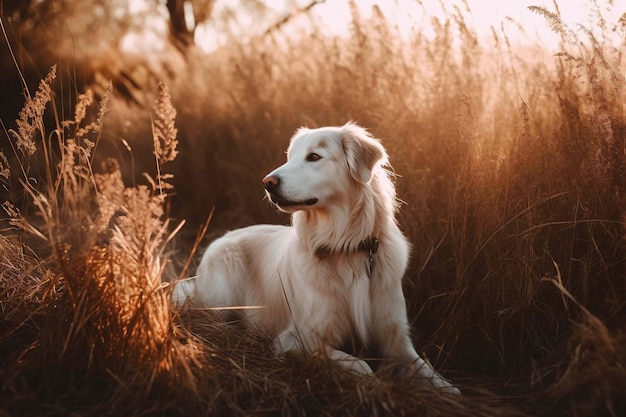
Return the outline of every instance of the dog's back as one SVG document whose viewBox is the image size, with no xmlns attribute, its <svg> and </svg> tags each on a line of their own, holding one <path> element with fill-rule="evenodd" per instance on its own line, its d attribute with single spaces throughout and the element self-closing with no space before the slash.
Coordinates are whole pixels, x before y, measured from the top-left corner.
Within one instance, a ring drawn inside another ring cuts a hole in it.
<svg viewBox="0 0 626 417">
<path fill-rule="evenodd" d="M 292 262 L 284 258 L 289 253 L 289 247 L 293 246 L 295 235 L 290 227 L 274 225 L 255 225 L 231 231 L 215 241 L 208 247 L 203 255 L 194 277 L 178 282 L 174 290 L 172 298 L 175 305 L 182 306 L 188 299 L 193 307 L 224 308 L 238 308 L 247 317 L 249 322 L 267 332 L 276 333 L 284 326 L 288 316 L 280 271 L 285 269 L 281 265 Z"/>
</svg>

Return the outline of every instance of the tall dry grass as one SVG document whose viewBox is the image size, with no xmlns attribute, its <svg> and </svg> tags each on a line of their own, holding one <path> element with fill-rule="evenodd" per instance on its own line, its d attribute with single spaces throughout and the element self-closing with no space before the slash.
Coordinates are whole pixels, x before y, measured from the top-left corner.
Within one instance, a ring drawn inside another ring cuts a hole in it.
<svg viewBox="0 0 626 417">
<path fill-rule="evenodd" d="M 51 88 L 57 69 L 53 66 L 31 99 L 29 95 L 16 123 L 18 129 L 7 131 L 15 153 L 12 168 L 5 155 L 7 174 L 4 178 L 11 191 L 22 186 L 23 195 L 13 195 L 30 213 L 7 200 L 3 205 L 10 225 L 2 234 L 3 269 L 0 273 L 0 305 L 2 313 L 2 404 L 10 404 L 13 412 L 40 413 L 42 404 L 31 404 L 23 386 L 40 387 L 35 398 L 43 399 L 58 396 L 69 404 L 73 401 L 95 401 L 91 414 L 104 414 L 111 407 L 131 413 L 156 394 L 179 398 L 197 396 L 197 374 L 205 365 L 202 359 L 203 346 L 176 324 L 176 316 L 171 312 L 168 285 L 161 280 L 167 260 L 162 251 L 174 234 L 164 216 L 164 206 L 172 175 L 162 168 L 176 157 L 175 113 L 166 85 L 160 86 L 154 109 L 153 131 L 154 155 L 159 175 L 154 179 L 146 174 L 148 185 L 125 187 L 117 161 L 110 159 L 94 172 L 93 153 L 99 142 L 112 89 L 100 99 L 93 122 L 87 117 L 95 103 L 91 90 L 78 96 L 73 119 L 61 122 L 49 133 L 42 117 L 53 96 Z M 38 152 L 43 154 L 45 175 L 34 180 L 29 172 L 31 159 Z"/>
<path fill-rule="evenodd" d="M 329 415 L 423 414 L 434 415 L 620 415 L 626 408 L 626 383 L 624 246 L 625 94 L 621 46 L 610 43 L 612 31 L 626 35 L 624 25 L 597 14 L 595 27 L 569 28 L 562 20 L 557 9 L 533 8 L 561 37 L 561 51 L 553 56 L 542 45 L 520 46 L 512 41 L 505 26 L 489 39 L 479 38 L 466 21 L 464 9 L 449 9 L 445 19 L 432 21 L 436 36 L 404 38 L 379 10 L 366 20 L 354 6 L 352 31 L 347 38 L 326 36 L 312 19 L 309 30 L 296 36 L 284 27 L 243 45 L 237 43 L 208 57 L 189 51 L 187 71 L 169 80 L 175 112 L 162 89 L 153 116 L 132 117 L 143 110 L 114 99 L 96 110 L 92 129 L 82 109 L 93 105 L 89 93 L 78 98 L 74 120 L 45 131 L 44 122 L 35 122 L 37 152 L 43 152 L 44 169 L 30 167 L 28 134 L 11 133 L 17 158 L 3 158 L 0 168 L 18 205 L 4 205 L 19 233 L 3 237 L 2 309 L 9 312 L 2 324 L 3 403 L 13 413 L 29 401 L 49 410 L 56 406 L 81 414 L 159 414 L 203 411 L 210 414 Z M 403 381 L 358 379 L 318 360 L 296 357 L 272 358 L 266 339 L 236 325 L 221 325 L 199 312 L 172 313 L 167 304 L 167 289 L 161 286 L 168 252 L 163 249 L 174 226 L 164 221 L 165 215 L 189 220 L 172 242 L 184 259 L 199 228 L 214 207 L 208 235 L 256 222 L 289 222 L 263 202 L 259 179 L 283 161 L 288 138 L 297 127 L 341 124 L 350 118 L 369 128 L 386 145 L 397 174 L 398 196 L 404 201 L 399 222 L 414 246 L 405 288 L 417 348 L 466 393 L 456 400 Z M 151 171 L 146 186 L 126 187 L 145 171 Z M 105 161 L 109 150 L 118 148 L 118 163 Z M 41 111 L 24 110 L 25 120 L 38 119 Z M 97 392 L 101 380 L 108 389 Z"/>
</svg>

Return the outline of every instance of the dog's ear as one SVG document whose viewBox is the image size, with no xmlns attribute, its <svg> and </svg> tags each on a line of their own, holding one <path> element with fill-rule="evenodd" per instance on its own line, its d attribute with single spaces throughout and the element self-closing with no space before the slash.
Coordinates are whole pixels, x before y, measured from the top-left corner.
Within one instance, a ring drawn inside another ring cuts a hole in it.
<svg viewBox="0 0 626 417">
<path fill-rule="evenodd" d="M 351 176 L 358 182 L 362 184 L 368 183 L 372 178 L 374 167 L 387 163 L 387 155 L 383 147 L 378 140 L 373 138 L 365 129 L 353 123 L 348 123 L 341 128 L 342 144 Z"/>
</svg>

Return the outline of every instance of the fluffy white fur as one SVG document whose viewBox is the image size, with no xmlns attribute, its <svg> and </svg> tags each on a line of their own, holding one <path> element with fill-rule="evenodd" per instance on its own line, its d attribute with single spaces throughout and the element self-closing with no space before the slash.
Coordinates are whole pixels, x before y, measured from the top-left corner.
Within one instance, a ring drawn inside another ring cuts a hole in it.
<svg viewBox="0 0 626 417">
<path fill-rule="evenodd" d="M 409 245 L 396 223 L 395 214 L 397 209 L 395 190 L 385 166 L 389 162 L 384 147 L 361 127 L 348 122 L 345 126 L 314 129 L 300 128 L 291 139 L 287 162 L 263 178 L 268 196 L 280 210 L 292 213 L 292 226 L 258 225 L 232 231 L 210 245 L 203 256 L 195 277 L 178 282 L 173 293 L 173 302 L 181 306 L 189 296 L 192 305 L 200 307 L 259 306 L 263 308 L 242 310 L 248 322 L 274 337 L 277 352 L 293 350 L 324 354 L 348 368 L 364 374 L 373 372 L 367 363 L 338 349 L 355 335 L 365 344 L 377 346 L 383 357 L 399 360 L 405 364 L 403 369 L 457 395 L 460 391 L 434 371 L 417 353 L 411 342 L 401 281 L 408 263 Z M 369 255 L 371 238 L 379 241 L 377 251 Z M 367 272 L 368 255 L 374 260 L 371 275 Z"/>
</svg>

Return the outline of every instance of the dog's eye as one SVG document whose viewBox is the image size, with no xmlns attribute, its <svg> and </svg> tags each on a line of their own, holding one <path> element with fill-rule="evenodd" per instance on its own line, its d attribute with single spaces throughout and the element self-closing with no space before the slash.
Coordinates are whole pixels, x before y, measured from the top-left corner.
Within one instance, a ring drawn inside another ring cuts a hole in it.
<svg viewBox="0 0 626 417">
<path fill-rule="evenodd" d="M 319 154 L 315 153 L 311 153 L 307 155 L 306 158 L 307 161 L 312 162 L 320 160 L 322 158 Z"/>
</svg>

